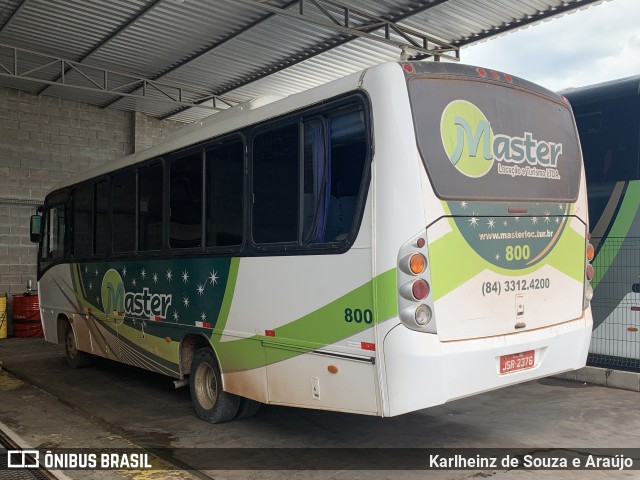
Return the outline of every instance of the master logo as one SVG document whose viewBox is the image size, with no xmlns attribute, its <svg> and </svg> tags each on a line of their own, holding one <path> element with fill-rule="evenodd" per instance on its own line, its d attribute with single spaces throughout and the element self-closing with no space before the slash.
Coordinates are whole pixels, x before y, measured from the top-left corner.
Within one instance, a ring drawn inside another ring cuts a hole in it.
<svg viewBox="0 0 640 480">
<path fill-rule="evenodd" d="M 492 146 L 493 142 L 493 133 L 489 122 L 481 110 L 473 104 L 464 100 L 455 100 L 448 104 L 444 110 L 441 119 L 441 136 L 444 148 L 450 160 L 457 170 L 469 177 L 475 178 L 484 176 L 491 168 L 493 164 Z M 478 156 L 479 149 L 483 154 Z"/>
<path fill-rule="evenodd" d="M 498 174 L 514 177 L 533 177 L 560 180 L 560 175 L 557 169 L 558 161 L 563 149 L 562 143 L 555 143 L 542 140 L 536 140 L 531 132 L 524 131 L 522 137 L 494 133 L 491 124 L 484 114 L 476 105 L 464 100 L 454 100 L 447 105 L 443 111 L 440 126 L 441 138 L 445 152 L 456 169 L 467 177 L 478 178 L 487 174 L 491 169 L 496 159 L 499 163 L 497 170 Z"/>
<path fill-rule="evenodd" d="M 103 310 L 106 315 L 112 315 L 112 314 L 125 311 L 124 305 L 125 295 L 124 284 L 120 275 L 117 270 L 111 269 L 105 273 L 102 282 L 101 291 Z"/>
<path fill-rule="evenodd" d="M 124 313 L 131 316 L 142 318 L 166 319 L 168 309 L 171 304 L 172 298 L 171 294 L 152 293 L 147 287 L 144 287 L 141 292 L 125 292 L 124 283 L 118 271 L 110 268 L 105 274 L 103 278 L 101 290 L 104 313 L 108 316 L 119 317 L 124 319 Z"/>
</svg>

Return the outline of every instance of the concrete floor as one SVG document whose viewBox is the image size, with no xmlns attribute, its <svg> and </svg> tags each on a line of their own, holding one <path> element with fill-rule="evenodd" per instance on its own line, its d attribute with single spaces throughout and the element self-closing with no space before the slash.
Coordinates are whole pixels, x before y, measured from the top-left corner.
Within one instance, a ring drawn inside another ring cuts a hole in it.
<svg viewBox="0 0 640 480">
<path fill-rule="evenodd" d="M 90 447 L 95 448 L 121 448 L 141 446 L 148 449 L 205 447 L 272 448 L 343 448 L 347 447 L 370 448 L 388 447 L 399 448 L 455 447 L 484 448 L 514 447 L 527 449 L 548 448 L 640 448 L 640 393 L 556 379 L 544 379 L 457 401 L 442 406 L 388 419 L 300 409 L 266 406 L 254 418 L 218 425 L 210 425 L 199 420 L 192 410 L 188 388 L 174 390 L 170 378 L 102 360 L 85 369 L 72 370 L 67 367 L 62 346 L 48 345 L 41 339 L 6 339 L 0 341 L 0 358 L 4 372 L 0 372 L 0 420 L 32 446 L 42 448 Z M 510 471 L 503 469 L 492 471 L 258 471 L 254 470 L 204 471 L 65 471 L 73 479 L 97 478 L 162 479 L 166 478 L 265 479 L 287 478 L 356 480 L 368 478 L 436 479 L 503 478 L 533 479 L 544 478 L 583 479 L 640 478 L 640 471 Z M 178 467 L 188 462 L 188 451 L 173 450 L 174 454 L 163 458 Z"/>
</svg>

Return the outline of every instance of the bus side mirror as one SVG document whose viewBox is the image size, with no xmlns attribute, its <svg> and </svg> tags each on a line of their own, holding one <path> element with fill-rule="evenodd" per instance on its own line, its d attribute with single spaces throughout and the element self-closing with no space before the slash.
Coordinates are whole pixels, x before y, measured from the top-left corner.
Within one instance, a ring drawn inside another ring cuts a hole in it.
<svg viewBox="0 0 640 480">
<path fill-rule="evenodd" d="M 36 243 L 40 242 L 41 234 L 41 215 L 32 215 L 30 221 L 30 238 L 31 242 Z"/>
</svg>

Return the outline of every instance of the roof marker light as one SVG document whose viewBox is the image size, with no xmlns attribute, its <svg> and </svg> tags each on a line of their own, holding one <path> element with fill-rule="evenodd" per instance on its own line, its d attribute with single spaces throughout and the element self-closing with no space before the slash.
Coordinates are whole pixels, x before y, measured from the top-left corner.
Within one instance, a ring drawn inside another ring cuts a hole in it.
<svg viewBox="0 0 640 480">
<path fill-rule="evenodd" d="M 412 65 L 408 64 L 403 64 L 403 69 L 408 73 L 413 73 L 414 71 L 414 69 Z"/>
<path fill-rule="evenodd" d="M 483 78 L 486 78 L 487 76 L 487 74 L 485 70 L 479 67 L 477 68 L 476 69 L 477 73 Z"/>
<path fill-rule="evenodd" d="M 500 79 L 500 75 L 495 71 L 492 71 L 491 73 L 494 79 Z"/>
<path fill-rule="evenodd" d="M 510 74 L 506 74 L 505 73 L 504 78 L 508 83 L 513 83 L 513 79 Z"/>
</svg>

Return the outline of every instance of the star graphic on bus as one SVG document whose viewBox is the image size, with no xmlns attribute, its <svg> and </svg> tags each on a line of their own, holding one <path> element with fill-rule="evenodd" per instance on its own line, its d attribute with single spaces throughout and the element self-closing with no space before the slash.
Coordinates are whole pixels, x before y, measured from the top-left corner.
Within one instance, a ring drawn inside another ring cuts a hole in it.
<svg viewBox="0 0 640 480">
<path fill-rule="evenodd" d="M 84 273 L 87 274 L 88 272 L 88 268 L 86 265 L 84 268 Z"/>
<path fill-rule="evenodd" d="M 89 289 L 91 290 L 93 289 L 93 285 L 92 282 L 89 282 Z"/>
<path fill-rule="evenodd" d="M 556 216 L 555 221 L 558 225 L 560 221 L 559 217 L 558 216 L 557 218 Z"/>
<path fill-rule="evenodd" d="M 166 278 L 170 283 L 173 277 L 172 270 L 170 269 L 169 268 L 166 272 Z"/>
<path fill-rule="evenodd" d="M 503 225 L 506 227 L 508 225 L 508 221 L 506 220 L 504 220 Z"/>
<path fill-rule="evenodd" d="M 190 303 L 189 298 L 185 296 L 183 299 L 183 305 L 186 307 L 184 308 L 188 308 Z"/>
<path fill-rule="evenodd" d="M 203 295 L 204 291 L 204 285 L 202 284 L 198 284 L 197 289 L 197 293 L 201 296 Z"/>
<path fill-rule="evenodd" d="M 496 261 L 497 260 L 500 260 L 500 255 L 498 252 L 495 256 Z"/>
<path fill-rule="evenodd" d="M 495 220 L 492 218 L 490 218 L 487 223 L 488 227 L 491 229 L 493 229 L 495 225 Z"/>
<path fill-rule="evenodd" d="M 187 271 L 185 269 L 182 273 L 182 279 L 185 284 L 188 283 L 189 276 Z"/>
<path fill-rule="evenodd" d="M 531 219 L 533 224 L 537 224 L 538 222 L 538 217 L 534 217 L 536 216 L 532 217 L 532 219 Z"/>
<path fill-rule="evenodd" d="M 468 202 L 464 201 L 461 201 L 460 203 L 460 207 L 464 209 L 466 209 L 468 205 Z"/>
<path fill-rule="evenodd" d="M 156 284 L 158 283 L 158 278 L 159 278 L 157 273 L 154 273 L 152 277 L 152 279 L 155 285 Z"/>
<path fill-rule="evenodd" d="M 218 277 L 216 272 L 214 271 L 216 270 L 212 270 L 209 275 L 208 279 L 211 281 L 212 285 L 216 285 L 217 283 Z"/>
<path fill-rule="evenodd" d="M 202 312 L 200 317 L 202 321 L 206 321 L 206 316 L 205 312 Z"/>
<path fill-rule="evenodd" d="M 146 279 L 146 270 L 143 268 L 140 273 L 140 275 L 143 280 Z"/>
<path fill-rule="evenodd" d="M 121 272 L 123 277 L 126 277 L 127 273 L 127 271 L 126 267 L 123 267 Z"/>
<path fill-rule="evenodd" d="M 96 277 L 97 277 L 99 272 L 98 271 L 96 268 L 94 272 Z"/>
<path fill-rule="evenodd" d="M 135 277 L 132 281 L 133 288 L 134 287 L 135 287 L 137 283 Z"/>
<path fill-rule="evenodd" d="M 549 219 L 550 212 L 546 211 L 545 210 L 545 215 L 544 219 L 545 223 L 549 223 L 550 221 L 550 217 Z"/>
<path fill-rule="evenodd" d="M 470 223 L 470 227 L 473 226 L 475 228 L 478 224 L 478 220 L 480 220 L 476 217 L 470 217 L 472 218 L 468 220 Z"/>
<path fill-rule="evenodd" d="M 179 320 L 179 315 L 177 311 L 175 310 L 174 309 L 173 316 L 174 321 L 178 322 Z"/>
<path fill-rule="evenodd" d="M 561 204 L 558 205 L 559 210 L 562 210 L 560 211 L 564 210 L 564 206 Z"/>
</svg>

